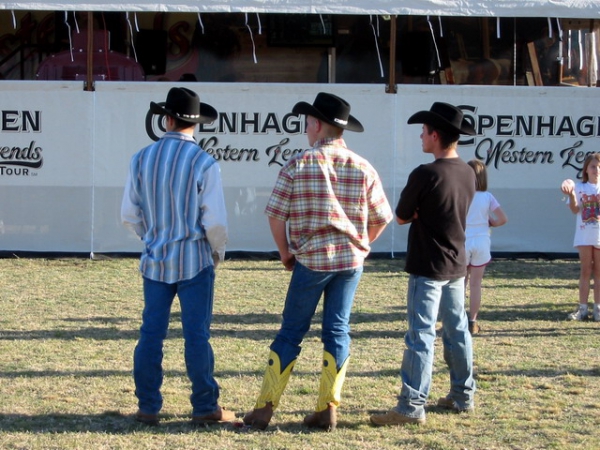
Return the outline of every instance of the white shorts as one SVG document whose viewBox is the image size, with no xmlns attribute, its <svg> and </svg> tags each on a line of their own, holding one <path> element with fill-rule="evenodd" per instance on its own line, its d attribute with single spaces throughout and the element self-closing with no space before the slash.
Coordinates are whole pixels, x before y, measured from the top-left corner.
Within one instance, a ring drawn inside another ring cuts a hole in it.
<svg viewBox="0 0 600 450">
<path fill-rule="evenodd" d="M 466 241 L 466 252 L 467 266 L 478 267 L 487 265 L 491 259 L 491 254 L 490 250 L 491 246 L 491 240 L 489 236 L 477 236 L 472 238 L 468 238 Z"/>
</svg>

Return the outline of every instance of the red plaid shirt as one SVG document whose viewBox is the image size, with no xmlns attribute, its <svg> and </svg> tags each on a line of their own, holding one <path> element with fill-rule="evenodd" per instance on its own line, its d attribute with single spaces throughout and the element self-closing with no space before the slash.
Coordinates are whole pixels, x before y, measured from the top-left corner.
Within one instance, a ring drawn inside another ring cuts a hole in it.
<svg viewBox="0 0 600 450">
<path fill-rule="evenodd" d="M 367 227 L 387 224 L 392 220 L 393 215 L 378 174 L 368 161 L 348 149 L 343 139 L 328 138 L 317 141 L 312 149 L 307 150 L 291 160 L 281 169 L 265 211 L 269 217 L 288 222 L 290 249 L 300 263 L 314 271 L 341 271 L 361 266 L 370 249 Z"/>
</svg>

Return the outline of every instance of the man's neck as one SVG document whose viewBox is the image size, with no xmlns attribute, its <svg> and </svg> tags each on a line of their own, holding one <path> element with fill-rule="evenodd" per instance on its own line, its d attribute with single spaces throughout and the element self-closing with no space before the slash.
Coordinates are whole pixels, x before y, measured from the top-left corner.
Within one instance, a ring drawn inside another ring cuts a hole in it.
<svg viewBox="0 0 600 450">
<path fill-rule="evenodd" d="M 451 147 L 447 149 L 444 149 L 434 150 L 433 154 L 435 159 L 447 159 L 458 158 L 460 157 L 456 150 L 456 147 Z"/>
</svg>

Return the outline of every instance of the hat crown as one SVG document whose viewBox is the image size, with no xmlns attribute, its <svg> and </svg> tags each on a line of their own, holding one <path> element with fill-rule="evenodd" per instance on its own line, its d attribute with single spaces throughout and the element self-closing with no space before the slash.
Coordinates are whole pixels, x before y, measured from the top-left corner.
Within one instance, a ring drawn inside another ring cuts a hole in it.
<svg viewBox="0 0 600 450">
<path fill-rule="evenodd" d="M 333 123 L 343 127 L 347 125 L 350 112 L 350 107 L 349 103 L 339 97 L 332 94 L 324 93 L 319 93 L 315 99 L 313 106 Z"/>
<path fill-rule="evenodd" d="M 319 92 L 316 97 L 312 105 L 306 102 L 298 102 L 292 109 L 292 114 L 302 114 L 312 116 L 324 122 L 346 130 L 360 132 L 364 130 L 362 124 L 354 117 L 350 113 L 350 104 L 346 101 L 336 95 L 324 92 Z"/>
<path fill-rule="evenodd" d="M 426 124 L 438 130 L 453 134 L 477 135 L 476 131 L 469 121 L 465 118 L 461 109 L 448 103 L 438 102 L 434 102 L 429 111 L 420 111 L 414 114 L 408 119 L 407 123 L 412 124 L 417 123 Z"/>
<path fill-rule="evenodd" d="M 173 115 L 183 120 L 194 120 L 200 118 L 200 101 L 199 97 L 195 92 L 185 88 L 172 88 L 168 94 L 164 108 Z"/>
<path fill-rule="evenodd" d="M 435 102 L 430 109 L 431 112 L 438 115 L 447 121 L 453 126 L 459 130 L 463 121 L 464 115 L 462 111 L 458 108 L 454 106 L 447 103 L 439 102 Z"/>
<path fill-rule="evenodd" d="M 168 92 L 166 102 L 157 103 L 153 102 L 150 103 L 150 111 L 154 114 L 167 115 L 176 119 L 193 124 L 198 123 L 209 123 L 215 120 L 218 116 L 217 111 L 211 106 L 205 103 L 200 102 L 200 99 L 197 93 L 189 89 L 181 87 L 174 87 Z"/>
</svg>

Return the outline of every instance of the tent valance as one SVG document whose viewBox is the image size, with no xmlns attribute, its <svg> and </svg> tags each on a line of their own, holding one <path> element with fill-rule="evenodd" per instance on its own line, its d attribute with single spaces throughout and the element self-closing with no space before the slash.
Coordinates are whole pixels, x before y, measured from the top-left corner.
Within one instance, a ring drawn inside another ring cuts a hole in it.
<svg viewBox="0 0 600 450">
<path fill-rule="evenodd" d="M 23 0 L 19 1 L 0 3 L 0 9 L 9 10 L 87 11 L 158 12 L 241 13 L 276 13 L 384 15 L 406 15 L 508 17 L 547 17 L 589 19 L 600 18 L 600 0 L 338 0 L 334 2 L 330 0 L 175 0 L 167 2 L 152 0 L 86 0 L 76 1 L 54 0 Z"/>
</svg>

